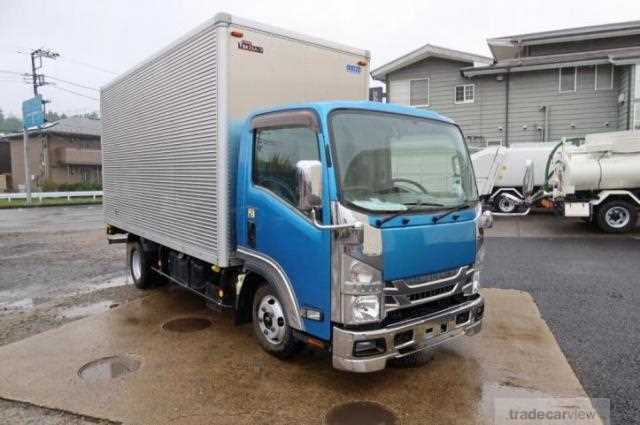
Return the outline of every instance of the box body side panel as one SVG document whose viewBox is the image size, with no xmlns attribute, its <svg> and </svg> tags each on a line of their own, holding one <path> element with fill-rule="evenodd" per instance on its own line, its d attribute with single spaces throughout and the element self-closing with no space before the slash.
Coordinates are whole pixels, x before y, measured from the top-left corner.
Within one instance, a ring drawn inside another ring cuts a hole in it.
<svg viewBox="0 0 640 425">
<path fill-rule="evenodd" d="M 217 37 L 215 28 L 207 27 L 106 88 L 101 92 L 101 105 L 103 121 L 103 165 L 104 211 L 106 223 L 209 262 L 219 264 L 220 252 L 228 248 L 220 245 L 219 228 L 224 217 L 220 216 L 219 195 L 228 191 L 219 187 L 217 166 L 219 162 L 217 81 L 218 77 Z"/>
</svg>

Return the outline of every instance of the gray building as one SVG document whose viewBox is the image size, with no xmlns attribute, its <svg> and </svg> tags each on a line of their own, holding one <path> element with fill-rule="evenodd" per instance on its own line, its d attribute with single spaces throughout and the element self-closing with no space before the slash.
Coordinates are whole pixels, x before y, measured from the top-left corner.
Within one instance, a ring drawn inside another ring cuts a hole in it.
<svg viewBox="0 0 640 425">
<path fill-rule="evenodd" d="M 385 82 L 388 102 L 430 108 L 452 118 L 459 123 L 470 142 L 489 143 L 529 142 L 558 140 L 562 137 L 580 137 L 590 133 L 640 128 L 640 21 L 621 23 L 501 37 L 487 40 L 493 58 L 453 50 L 431 45 L 426 45 L 372 71 L 372 78 Z"/>
</svg>

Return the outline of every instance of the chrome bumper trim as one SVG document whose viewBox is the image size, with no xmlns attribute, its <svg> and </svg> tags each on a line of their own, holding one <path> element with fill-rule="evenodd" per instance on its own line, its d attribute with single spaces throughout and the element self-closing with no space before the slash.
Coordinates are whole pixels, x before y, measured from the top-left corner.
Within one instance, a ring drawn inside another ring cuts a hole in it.
<svg viewBox="0 0 640 425">
<path fill-rule="evenodd" d="M 484 307 L 484 299 L 480 297 L 474 300 L 435 314 L 414 320 L 394 327 L 390 326 L 386 328 L 368 331 L 351 331 L 339 328 L 334 326 L 332 341 L 332 361 L 333 367 L 340 370 L 363 373 L 378 371 L 384 369 L 388 360 L 394 358 L 400 358 L 423 350 L 433 348 L 460 335 L 476 335 L 482 328 L 482 318 L 475 320 L 475 314 L 478 309 Z M 379 339 L 384 338 L 386 345 L 386 349 L 384 353 L 367 357 L 354 357 L 353 352 L 354 345 L 357 341 Z M 409 342 L 403 342 L 396 347 L 393 342 L 396 335 L 413 329 L 413 340 Z M 456 324 L 458 314 L 469 312 L 468 320 L 464 323 Z M 441 326 L 446 325 L 447 330 L 441 333 Z M 428 335 L 427 330 L 432 330 Z"/>
</svg>

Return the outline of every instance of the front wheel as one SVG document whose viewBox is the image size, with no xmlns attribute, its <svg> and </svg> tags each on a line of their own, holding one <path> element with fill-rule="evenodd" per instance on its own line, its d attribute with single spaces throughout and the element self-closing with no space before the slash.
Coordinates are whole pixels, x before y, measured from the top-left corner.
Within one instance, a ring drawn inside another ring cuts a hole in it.
<svg viewBox="0 0 640 425">
<path fill-rule="evenodd" d="M 599 228 L 605 232 L 610 233 L 623 233 L 631 231 L 636 225 L 638 217 L 638 211 L 637 207 L 629 202 L 621 200 L 614 200 L 605 203 L 599 206 L 596 211 L 595 218 Z"/>
<path fill-rule="evenodd" d="M 263 284 L 256 292 L 254 296 L 253 307 L 253 325 L 256 336 L 262 348 L 270 354 L 282 359 L 289 358 L 301 349 L 301 342 L 294 337 L 286 312 L 277 292 L 270 284 Z"/>
</svg>

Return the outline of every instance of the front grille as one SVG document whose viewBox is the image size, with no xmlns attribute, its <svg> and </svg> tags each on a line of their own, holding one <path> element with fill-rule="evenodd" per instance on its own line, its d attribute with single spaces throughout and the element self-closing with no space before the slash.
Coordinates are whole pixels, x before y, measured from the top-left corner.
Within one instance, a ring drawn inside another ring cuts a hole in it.
<svg viewBox="0 0 640 425">
<path fill-rule="evenodd" d="M 409 300 L 412 302 L 432 297 L 446 293 L 450 292 L 454 289 L 455 285 L 450 285 L 439 288 L 430 290 L 428 290 L 408 295 Z"/>
<path fill-rule="evenodd" d="M 464 266 L 458 268 L 441 272 L 411 278 L 386 281 L 384 290 L 386 311 L 389 312 L 398 309 L 407 308 L 416 305 L 432 302 L 438 299 L 461 292 L 464 286 L 471 282 L 473 275 L 471 266 Z"/>
<path fill-rule="evenodd" d="M 443 310 L 475 299 L 479 297 L 479 295 L 472 297 L 453 296 L 427 303 L 388 312 L 386 317 L 382 322 L 381 326 L 386 327 L 391 325 L 409 320 L 425 317 L 439 312 Z"/>
</svg>

